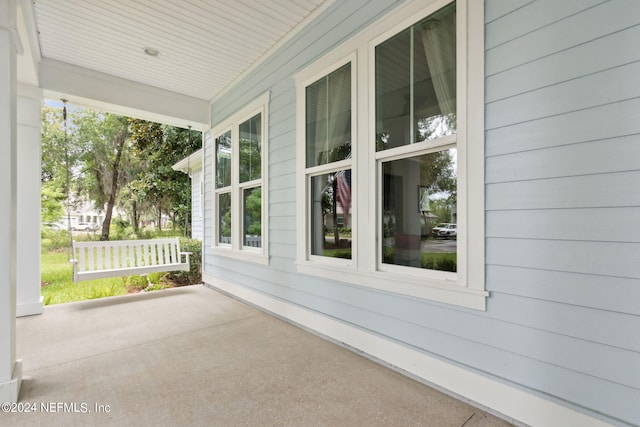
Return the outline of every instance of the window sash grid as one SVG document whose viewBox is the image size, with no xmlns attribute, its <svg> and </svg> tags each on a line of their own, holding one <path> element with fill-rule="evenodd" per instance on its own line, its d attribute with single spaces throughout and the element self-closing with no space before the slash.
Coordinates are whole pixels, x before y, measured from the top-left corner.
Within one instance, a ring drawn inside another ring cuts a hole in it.
<svg viewBox="0 0 640 427">
<path fill-rule="evenodd" d="M 457 146 L 458 136 L 455 134 L 439 138 L 435 140 L 424 141 L 419 143 L 401 146 L 381 151 L 375 152 L 375 160 L 378 161 L 385 160 L 383 161 L 398 159 L 411 156 L 417 153 L 426 153 L 440 151 L 447 148 L 451 148 Z"/>
<path fill-rule="evenodd" d="M 261 186 L 262 180 L 262 178 L 261 178 L 250 181 L 243 182 L 238 184 L 238 189 L 242 190 L 254 187 L 258 187 Z"/>
<path fill-rule="evenodd" d="M 305 174 L 310 177 L 329 173 L 352 168 L 352 160 L 350 159 L 340 161 L 322 165 L 312 167 L 305 170 Z"/>
</svg>

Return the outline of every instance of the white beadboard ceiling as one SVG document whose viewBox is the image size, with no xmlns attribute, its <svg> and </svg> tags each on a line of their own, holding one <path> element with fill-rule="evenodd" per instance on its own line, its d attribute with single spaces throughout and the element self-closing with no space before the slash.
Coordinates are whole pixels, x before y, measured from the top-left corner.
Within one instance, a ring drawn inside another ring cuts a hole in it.
<svg viewBox="0 0 640 427">
<path fill-rule="evenodd" d="M 58 0 L 32 0 L 41 57 L 78 66 L 204 100 L 211 100 L 273 49 L 286 40 L 333 0 Z M 142 49 L 146 47 L 157 49 L 160 54 L 155 57 L 147 56 Z"/>
</svg>

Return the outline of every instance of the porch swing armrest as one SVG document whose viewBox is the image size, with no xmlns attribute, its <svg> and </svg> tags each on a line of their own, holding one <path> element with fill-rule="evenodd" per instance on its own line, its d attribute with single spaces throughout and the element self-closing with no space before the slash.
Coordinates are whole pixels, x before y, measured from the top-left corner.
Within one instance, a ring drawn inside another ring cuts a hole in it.
<svg viewBox="0 0 640 427">
<path fill-rule="evenodd" d="M 180 260 L 182 255 L 186 255 L 186 263 L 189 264 L 190 264 L 190 255 L 194 253 L 192 252 L 179 252 L 179 253 Z"/>
<path fill-rule="evenodd" d="M 73 279 L 74 283 L 78 284 L 78 260 L 76 259 L 70 259 L 69 262 L 71 262 L 73 267 Z"/>
</svg>

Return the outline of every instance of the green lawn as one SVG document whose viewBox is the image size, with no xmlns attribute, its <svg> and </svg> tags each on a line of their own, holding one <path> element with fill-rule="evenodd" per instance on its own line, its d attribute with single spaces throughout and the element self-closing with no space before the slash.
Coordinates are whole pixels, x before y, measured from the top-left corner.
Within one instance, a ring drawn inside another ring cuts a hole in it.
<svg viewBox="0 0 640 427">
<path fill-rule="evenodd" d="M 43 252 L 41 257 L 42 267 L 42 275 L 41 279 L 43 283 L 41 291 L 45 305 L 99 298 L 108 296 L 123 295 L 128 293 L 127 289 L 126 278 L 122 277 L 86 281 L 82 281 L 77 284 L 73 282 L 72 264 L 69 261 L 69 252 L 65 250 L 54 250 L 56 251 Z"/>
<path fill-rule="evenodd" d="M 73 283 L 73 275 L 72 264 L 68 261 L 71 257 L 70 250 L 70 238 L 66 231 L 43 228 L 41 244 L 41 276 L 42 286 L 41 291 L 45 305 L 99 298 L 143 291 L 150 291 L 191 284 L 201 283 L 201 242 L 194 239 L 181 238 L 181 250 L 192 253 L 191 262 L 191 270 L 187 272 L 180 271 L 168 273 L 164 272 L 152 273 L 144 277 L 138 275 L 86 281 L 82 281 L 77 284 Z M 149 239 L 163 237 L 176 237 L 176 230 L 165 230 L 154 232 L 142 232 L 140 237 Z M 96 240 L 98 236 L 92 233 L 82 233 L 76 232 L 73 236 L 74 240 L 79 241 Z M 139 236 L 126 235 L 114 226 L 112 234 L 115 240 L 135 239 Z"/>
</svg>

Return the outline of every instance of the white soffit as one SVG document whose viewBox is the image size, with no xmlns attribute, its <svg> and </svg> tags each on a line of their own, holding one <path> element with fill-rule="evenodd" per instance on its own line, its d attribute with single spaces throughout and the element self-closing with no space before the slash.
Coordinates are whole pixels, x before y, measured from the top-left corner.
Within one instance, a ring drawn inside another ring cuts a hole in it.
<svg viewBox="0 0 640 427">
<path fill-rule="evenodd" d="M 33 8 L 42 58 L 62 62 L 207 101 L 218 95 L 234 81 L 322 11 L 335 0 L 64 0 L 33 0 Z M 153 57 L 143 53 L 146 46 L 157 50 L 159 54 Z"/>
</svg>

